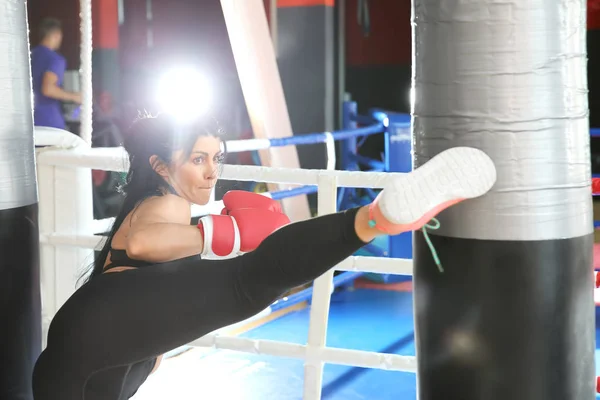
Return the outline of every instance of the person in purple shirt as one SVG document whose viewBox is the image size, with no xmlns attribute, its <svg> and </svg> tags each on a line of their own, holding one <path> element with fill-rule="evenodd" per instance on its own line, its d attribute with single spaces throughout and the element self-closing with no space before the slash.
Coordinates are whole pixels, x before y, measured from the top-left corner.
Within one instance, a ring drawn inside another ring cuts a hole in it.
<svg viewBox="0 0 600 400">
<path fill-rule="evenodd" d="M 61 45 L 63 35 L 60 21 L 51 18 L 43 19 L 40 29 L 40 43 L 31 50 L 32 83 L 34 95 L 34 125 L 66 129 L 65 121 L 61 109 L 61 102 L 81 103 L 81 97 L 79 93 L 68 92 L 62 89 L 64 74 L 66 67 L 66 59 L 57 52 Z"/>
</svg>

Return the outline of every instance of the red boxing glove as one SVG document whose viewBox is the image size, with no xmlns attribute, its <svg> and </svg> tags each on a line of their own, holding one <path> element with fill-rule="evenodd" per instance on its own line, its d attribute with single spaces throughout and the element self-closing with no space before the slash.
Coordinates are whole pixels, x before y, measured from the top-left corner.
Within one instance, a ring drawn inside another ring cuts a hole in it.
<svg viewBox="0 0 600 400">
<path fill-rule="evenodd" d="M 269 210 L 278 213 L 283 213 L 280 204 L 276 201 L 266 196 L 252 192 L 236 190 L 233 190 L 226 193 L 223 197 L 224 208 L 220 214 L 230 214 L 230 211 L 240 209 L 260 209 Z"/>
<path fill-rule="evenodd" d="M 226 194 L 223 199 L 225 206 L 221 215 L 212 215 L 201 218 L 198 225 L 203 234 L 204 246 L 201 255 L 206 258 L 230 258 L 256 249 L 264 239 L 277 229 L 290 223 L 289 217 L 280 212 L 281 208 L 277 202 L 267 197 L 249 192 L 233 191 Z M 249 200 L 245 204 L 244 200 Z"/>
<path fill-rule="evenodd" d="M 266 237 L 283 226 L 290 223 L 289 218 L 283 213 L 260 209 L 240 209 L 231 211 L 229 216 L 233 218 L 237 223 L 240 236 L 240 251 L 243 253 L 255 250 Z"/>
<path fill-rule="evenodd" d="M 592 178 L 592 193 L 595 194 L 600 194 L 600 178 Z"/>
<path fill-rule="evenodd" d="M 202 232 L 203 242 L 203 249 L 200 255 L 204 258 L 212 259 L 221 258 L 230 258 L 239 255 L 241 246 L 240 241 L 240 235 L 238 226 L 234 218 L 226 215 L 209 215 L 199 219 L 197 227 Z"/>
</svg>

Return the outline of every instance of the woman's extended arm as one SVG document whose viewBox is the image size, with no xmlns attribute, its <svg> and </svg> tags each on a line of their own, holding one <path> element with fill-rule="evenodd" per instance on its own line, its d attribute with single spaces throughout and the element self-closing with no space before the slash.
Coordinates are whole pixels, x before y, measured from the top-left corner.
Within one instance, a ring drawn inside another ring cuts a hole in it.
<svg viewBox="0 0 600 400">
<path fill-rule="evenodd" d="M 129 257 L 135 259 L 153 262 L 166 262 L 202 253 L 203 245 L 203 240 L 201 232 L 196 226 L 190 225 L 191 211 L 188 202 L 176 196 L 167 195 L 148 200 L 133 213 L 130 227 L 126 239 L 126 250 Z"/>
</svg>

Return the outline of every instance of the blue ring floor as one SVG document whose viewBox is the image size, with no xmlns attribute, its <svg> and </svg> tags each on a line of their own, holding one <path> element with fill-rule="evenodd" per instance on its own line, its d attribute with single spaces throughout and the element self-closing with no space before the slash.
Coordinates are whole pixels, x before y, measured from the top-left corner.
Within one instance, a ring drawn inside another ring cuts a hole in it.
<svg viewBox="0 0 600 400">
<path fill-rule="evenodd" d="M 153 374 L 133 399 L 138 400 L 149 400 L 169 398 L 180 400 L 202 399 L 209 400 L 301 400 L 303 388 L 303 360 L 249 354 L 225 350 L 194 349 L 165 361 L 159 370 Z M 327 346 L 408 355 L 415 355 L 415 349 L 412 312 L 412 293 L 369 289 L 359 289 L 335 293 L 332 297 L 327 338 Z M 326 364 L 324 368 L 322 400 L 379 400 L 416 399 L 416 375 L 411 373 L 368 369 Z M 276 340 L 302 344 L 306 343 L 308 330 L 309 308 L 291 313 L 239 336 L 255 339 Z M 600 352 L 596 349 L 596 360 L 600 359 Z M 600 331 L 597 327 L 596 334 L 599 343 Z M 596 369 L 600 373 L 597 360 Z"/>
</svg>

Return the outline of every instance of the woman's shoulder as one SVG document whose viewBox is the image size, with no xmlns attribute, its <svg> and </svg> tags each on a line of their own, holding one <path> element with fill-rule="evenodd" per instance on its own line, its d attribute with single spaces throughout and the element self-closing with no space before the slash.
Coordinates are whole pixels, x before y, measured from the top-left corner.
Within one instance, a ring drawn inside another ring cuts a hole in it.
<svg viewBox="0 0 600 400">
<path fill-rule="evenodd" d="M 178 196 L 170 194 L 148 198 L 137 207 L 135 214 L 136 219 L 140 218 L 161 219 L 174 222 L 179 221 L 186 221 L 187 224 L 191 218 L 191 206 L 189 202 Z"/>
<path fill-rule="evenodd" d="M 176 195 L 169 193 L 159 196 L 153 196 L 148 198 L 143 202 L 151 206 L 163 206 L 186 207 L 190 208 L 190 203 L 186 200 Z"/>
</svg>

